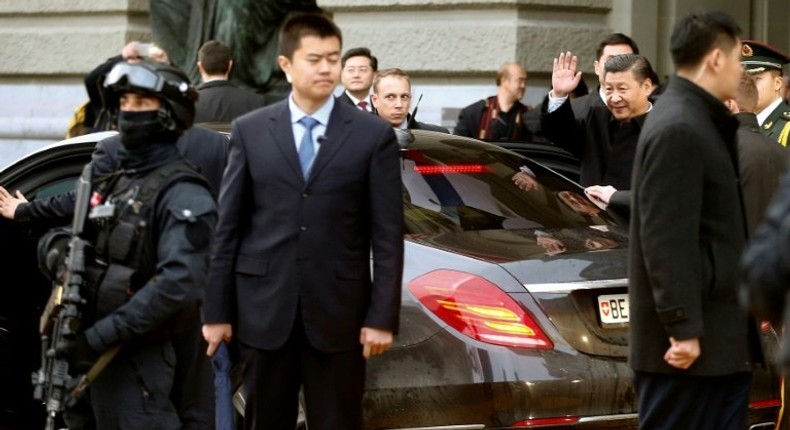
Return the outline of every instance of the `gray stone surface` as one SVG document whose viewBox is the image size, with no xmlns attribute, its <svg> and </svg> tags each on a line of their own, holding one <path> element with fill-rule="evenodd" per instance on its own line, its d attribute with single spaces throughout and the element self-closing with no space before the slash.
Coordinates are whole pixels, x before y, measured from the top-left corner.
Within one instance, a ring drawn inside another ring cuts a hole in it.
<svg viewBox="0 0 790 430">
<path fill-rule="evenodd" d="M 494 73 L 503 62 L 514 60 L 527 66 L 529 79 L 525 103 L 534 104 L 540 101 L 548 88 L 552 59 L 562 50 L 571 50 L 580 57 L 580 67 L 589 86 L 595 82 L 592 67 L 595 46 L 604 35 L 616 31 L 631 34 L 663 77 L 673 72 L 668 54 L 668 37 L 675 22 L 692 8 L 719 7 L 735 15 L 748 37 L 766 40 L 783 50 L 790 50 L 790 3 L 786 0 L 597 0 L 318 0 L 318 5 L 332 13 L 343 31 L 345 48 L 368 45 L 380 59 L 381 67 L 402 67 L 412 75 L 415 94 L 426 95 L 420 105 L 420 120 L 448 125 L 456 109 L 495 92 Z M 75 108 L 86 99 L 81 76 L 105 59 L 118 54 L 122 46 L 130 40 L 150 40 L 147 0 L 0 0 L 0 107 L 0 150 L 22 151 L 39 144 L 60 139 Z"/>
</svg>

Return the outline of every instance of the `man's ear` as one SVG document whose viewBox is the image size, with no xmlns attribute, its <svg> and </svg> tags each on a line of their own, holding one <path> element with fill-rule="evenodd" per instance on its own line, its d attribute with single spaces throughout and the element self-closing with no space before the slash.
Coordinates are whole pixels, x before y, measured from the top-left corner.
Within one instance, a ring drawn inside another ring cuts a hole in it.
<svg viewBox="0 0 790 430">
<path fill-rule="evenodd" d="M 197 64 L 198 69 L 200 74 L 205 74 L 205 72 L 202 65 L 202 62 L 198 61 Z"/>
<path fill-rule="evenodd" d="M 234 65 L 233 60 L 229 60 L 228 68 L 227 69 L 225 74 L 226 78 L 229 76 L 232 70 L 233 66 Z"/>
<path fill-rule="evenodd" d="M 598 60 L 595 60 L 594 63 L 594 71 L 596 75 L 600 77 L 602 72 L 604 71 L 600 70 L 600 64 Z"/>
<path fill-rule="evenodd" d="M 705 63 L 712 71 L 718 72 L 722 69 L 724 65 L 725 58 L 725 54 L 720 48 L 716 48 L 707 55 Z"/>
<path fill-rule="evenodd" d="M 282 55 L 277 57 L 277 61 L 279 66 L 286 76 L 287 81 L 290 83 L 292 82 L 291 75 L 291 64 L 290 60 L 286 57 Z"/>
<path fill-rule="evenodd" d="M 372 93 L 370 97 L 371 101 L 371 102 L 373 105 L 373 107 L 377 109 L 378 99 L 378 97 L 376 93 Z"/>
<path fill-rule="evenodd" d="M 774 89 L 777 93 L 781 91 L 784 85 L 784 77 L 781 75 L 775 75 L 773 85 Z"/>
</svg>

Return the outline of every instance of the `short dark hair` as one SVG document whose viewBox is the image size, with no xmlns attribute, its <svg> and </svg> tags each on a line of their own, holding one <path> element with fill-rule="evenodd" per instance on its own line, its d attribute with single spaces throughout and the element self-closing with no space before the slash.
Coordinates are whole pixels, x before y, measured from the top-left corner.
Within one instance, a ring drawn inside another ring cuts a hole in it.
<svg viewBox="0 0 790 430">
<path fill-rule="evenodd" d="M 383 70 L 377 74 L 373 82 L 372 86 L 374 93 L 378 94 L 378 86 L 381 80 L 386 77 L 397 77 L 405 79 L 409 84 L 411 86 L 410 78 L 406 72 L 401 69 L 397 68 L 390 68 Z"/>
<path fill-rule="evenodd" d="M 198 60 L 201 64 L 205 72 L 210 75 L 218 75 L 227 73 L 230 65 L 231 57 L 231 51 L 230 47 L 216 40 L 210 40 L 203 44 L 200 49 L 198 55 Z"/>
<path fill-rule="evenodd" d="M 623 54 L 614 56 L 607 60 L 604 66 L 604 74 L 631 71 L 637 82 L 642 83 L 646 79 L 650 79 L 654 86 L 659 84 L 655 80 L 656 74 L 646 57 L 636 54 Z"/>
<path fill-rule="evenodd" d="M 737 43 L 741 30 L 737 23 L 728 15 L 719 11 L 705 11 L 688 15 L 679 21 L 675 26 L 670 39 L 670 50 L 673 62 L 676 68 L 683 68 L 697 66 L 709 52 L 717 48 L 730 49 Z"/>
<path fill-rule="evenodd" d="M 634 40 L 628 36 L 622 33 L 614 33 L 609 35 L 605 38 L 599 42 L 596 52 L 596 61 L 602 57 L 604 49 L 608 46 L 619 45 L 628 45 L 632 50 L 633 54 L 639 54 L 639 50 L 638 46 Z"/>
<path fill-rule="evenodd" d="M 301 12 L 294 14 L 287 18 L 280 29 L 279 38 L 279 55 L 292 59 L 294 52 L 299 48 L 302 38 L 308 36 L 315 36 L 324 39 L 334 37 L 338 38 L 342 47 L 342 33 L 338 26 L 334 23 L 330 17 L 322 13 L 316 12 Z"/>
<path fill-rule="evenodd" d="M 378 69 L 378 62 L 376 57 L 372 55 L 370 50 L 365 47 L 358 47 L 350 49 L 342 56 L 341 61 L 341 67 L 345 67 L 346 61 L 350 58 L 360 56 L 367 57 L 370 61 L 370 66 L 375 73 Z"/>
</svg>

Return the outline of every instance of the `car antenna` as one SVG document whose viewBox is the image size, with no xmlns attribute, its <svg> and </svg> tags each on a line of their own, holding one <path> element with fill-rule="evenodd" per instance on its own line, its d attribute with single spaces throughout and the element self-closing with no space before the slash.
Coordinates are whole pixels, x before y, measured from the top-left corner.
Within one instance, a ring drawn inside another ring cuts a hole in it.
<svg viewBox="0 0 790 430">
<path fill-rule="evenodd" d="M 408 129 L 412 129 L 416 124 L 416 116 L 418 108 L 418 106 L 423 96 L 422 92 L 419 97 L 411 114 L 407 127 Z"/>
</svg>

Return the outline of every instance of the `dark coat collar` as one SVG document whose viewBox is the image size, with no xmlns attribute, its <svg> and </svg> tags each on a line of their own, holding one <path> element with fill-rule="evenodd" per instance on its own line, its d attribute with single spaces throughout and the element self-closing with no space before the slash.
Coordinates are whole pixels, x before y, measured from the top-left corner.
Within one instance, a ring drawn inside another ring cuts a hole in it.
<svg viewBox="0 0 790 430">
<path fill-rule="evenodd" d="M 236 85 L 231 82 L 227 80 L 214 80 L 207 82 L 203 83 L 197 86 L 197 90 L 200 90 L 208 88 L 223 87 L 236 87 Z"/>
</svg>

